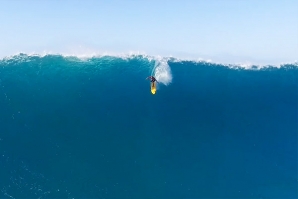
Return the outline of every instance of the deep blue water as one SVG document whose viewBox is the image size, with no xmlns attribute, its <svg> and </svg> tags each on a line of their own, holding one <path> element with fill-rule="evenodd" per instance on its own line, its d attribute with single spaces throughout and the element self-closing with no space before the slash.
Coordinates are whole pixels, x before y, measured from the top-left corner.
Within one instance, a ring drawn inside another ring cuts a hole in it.
<svg viewBox="0 0 298 199">
<path fill-rule="evenodd" d="M 156 96 L 150 93 L 149 82 L 144 79 L 159 68 L 160 60 L 150 59 L 145 56 L 131 56 L 126 58 L 106 56 L 82 59 L 57 55 L 31 56 L 22 54 L 0 60 L 0 198 L 191 198 L 298 198 L 298 150 L 298 68 L 297 64 L 247 69 L 204 62 L 181 61 L 174 59 L 163 60 L 161 69 L 166 69 L 166 76 L 160 75 L 160 82 Z M 168 80 L 167 85 L 162 84 Z"/>
</svg>

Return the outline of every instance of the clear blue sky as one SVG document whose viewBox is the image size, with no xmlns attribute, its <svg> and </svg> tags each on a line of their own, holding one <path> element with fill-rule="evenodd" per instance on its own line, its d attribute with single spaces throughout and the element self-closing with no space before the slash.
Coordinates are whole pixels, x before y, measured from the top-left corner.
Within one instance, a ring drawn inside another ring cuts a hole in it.
<svg viewBox="0 0 298 199">
<path fill-rule="evenodd" d="M 0 0 L 0 57 L 7 56 L 21 52 L 30 53 L 39 53 L 44 52 L 88 54 L 98 52 L 126 53 L 132 51 L 137 51 L 152 55 L 166 56 L 171 55 L 181 58 L 198 58 L 211 59 L 215 61 L 232 62 L 263 62 L 268 63 L 291 62 L 298 60 L 298 0 L 176 0 L 89 0 Z"/>
</svg>

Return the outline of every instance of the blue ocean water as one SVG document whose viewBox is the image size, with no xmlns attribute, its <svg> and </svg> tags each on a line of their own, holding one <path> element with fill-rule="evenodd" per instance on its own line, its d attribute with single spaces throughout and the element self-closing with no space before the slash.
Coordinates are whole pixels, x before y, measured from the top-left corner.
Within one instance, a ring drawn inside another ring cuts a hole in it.
<svg viewBox="0 0 298 199">
<path fill-rule="evenodd" d="M 254 66 L 246 68 L 235 65 L 226 65 L 200 61 L 196 62 L 171 58 L 154 58 L 142 55 L 133 55 L 125 57 L 103 56 L 85 58 L 57 55 L 48 55 L 44 56 L 21 54 L 0 60 L 0 198 L 203 198 L 298 198 L 298 150 L 298 63 L 264 67 Z M 159 83 L 156 95 L 151 95 L 149 81 L 144 79 L 151 74 L 155 75 Z"/>
</svg>

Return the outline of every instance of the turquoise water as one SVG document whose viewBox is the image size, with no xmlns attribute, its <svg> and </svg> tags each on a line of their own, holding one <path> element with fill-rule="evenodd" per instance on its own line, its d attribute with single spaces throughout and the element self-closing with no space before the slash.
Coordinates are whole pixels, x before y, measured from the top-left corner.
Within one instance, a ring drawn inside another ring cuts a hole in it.
<svg viewBox="0 0 298 199">
<path fill-rule="evenodd" d="M 22 54 L 0 60 L 0 198 L 297 198 L 298 173 L 297 172 L 298 70 L 297 64 L 287 64 L 280 67 L 270 66 L 261 68 L 257 66 L 247 69 L 238 66 L 160 58 L 151 58 L 143 55 L 123 57 L 103 56 L 82 59 L 57 55 L 35 56 Z M 144 79 L 152 73 L 160 81 L 156 95 L 151 95 L 149 82 Z"/>
</svg>

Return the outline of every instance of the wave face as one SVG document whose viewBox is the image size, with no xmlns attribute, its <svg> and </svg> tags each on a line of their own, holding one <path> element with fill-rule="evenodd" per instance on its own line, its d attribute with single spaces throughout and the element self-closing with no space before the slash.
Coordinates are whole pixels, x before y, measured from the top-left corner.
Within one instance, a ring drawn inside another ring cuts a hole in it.
<svg viewBox="0 0 298 199">
<path fill-rule="evenodd" d="M 121 57 L 111 56 L 91 57 L 83 59 L 76 57 L 56 55 L 38 56 L 22 54 L 0 60 L 0 177 L 1 198 L 245 198 L 297 198 L 297 154 L 298 69 L 297 64 L 286 64 L 279 67 L 270 66 L 264 67 L 253 66 L 248 69 L 235 65 L 224 65 L 205 62 L 198 62 L 168 58 L 156 58 L 140 55 Z M 149 81 L 144 79 L 151 74 L 155 75 L 159 82 L 156 96 L 150 93 Z"/>
</svg>

